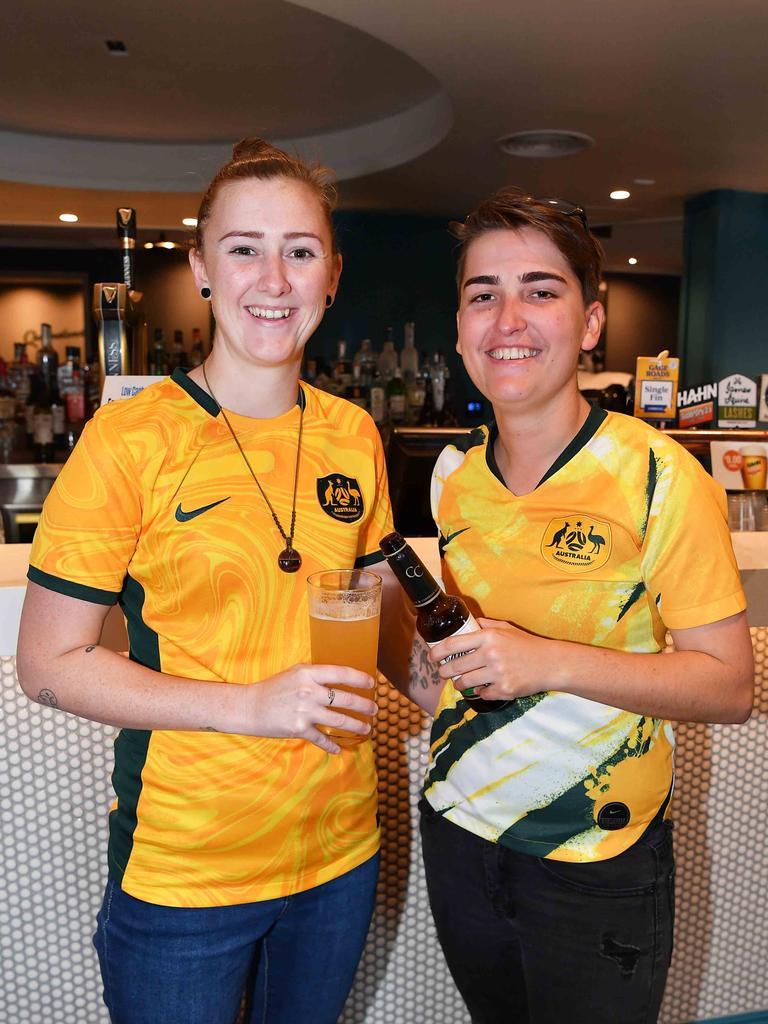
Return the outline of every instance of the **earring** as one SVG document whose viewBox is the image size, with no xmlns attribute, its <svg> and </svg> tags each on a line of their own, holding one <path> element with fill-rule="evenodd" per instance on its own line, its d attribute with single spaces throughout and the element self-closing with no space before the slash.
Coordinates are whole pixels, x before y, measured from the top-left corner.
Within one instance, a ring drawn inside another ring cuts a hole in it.
<svg viewBox="0 0 768 1024">
<path fill-rule="evenodd" d="M 325 308 L 329 308 L 333 305 L 333 301 L 334 301 L 333 297 L 330 293 L 326 295 L 325 304 Z"/>
<path fill-rule="evenodd" d="M 209 287 L 205 286 L 200 289 L 200 293 L 202 298 L 207 300 L 211 298 L 211 290 Z"/>
</svg>

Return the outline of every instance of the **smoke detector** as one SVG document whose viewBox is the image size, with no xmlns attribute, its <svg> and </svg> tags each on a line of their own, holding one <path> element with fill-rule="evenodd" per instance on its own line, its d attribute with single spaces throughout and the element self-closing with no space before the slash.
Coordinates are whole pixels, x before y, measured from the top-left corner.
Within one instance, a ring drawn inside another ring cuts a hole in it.
<svg viewBox="0 0 768 1024">
<path fill-rule="evenodd" d="M 576 153 L 595 145 L 595 141 L 592 137 L 579 132 L 560 130 L 533 130 L 514 133 L 497 139 L 497 145 L 505 154 L 516 157 L 543 158 L 563 157 Z"/>
</svg>

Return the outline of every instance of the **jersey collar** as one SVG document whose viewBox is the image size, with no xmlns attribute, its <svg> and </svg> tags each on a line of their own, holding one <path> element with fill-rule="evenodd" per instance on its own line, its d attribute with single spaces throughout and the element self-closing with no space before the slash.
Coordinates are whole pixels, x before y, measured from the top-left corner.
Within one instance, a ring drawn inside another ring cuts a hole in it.
<svg viewBox="0 0 768 1024">
<path fill-rule="evenodd" d="M 607 411 L 592 403 L 590 411 L 585 421 L 577 433 L 551 465 L 534 489 L 539 487 L 574 458 L 593 436 L 607 416 Z M 486 459 L 488 467 L 497 479 L 506 487 L 506 483 L 497 464 L 494 453 L 495 440 L 498 436 L 498 429 L 494 420 L 489 426 L 489 431 L 486 449 Z"/>
<path fill-rule="evenodd" d="M 186 371 L 176 367 L 171 374 L 171 379 L 179 386 L 205 411 L 212 416 L 217 417 L 220 411 L 218 404 L 214 401 L 210 394 L 190 379 Z M 306 399 L 303 388 L 299 385 L 296 405 L 303 410 L 306 405 Z"/>
</svg>

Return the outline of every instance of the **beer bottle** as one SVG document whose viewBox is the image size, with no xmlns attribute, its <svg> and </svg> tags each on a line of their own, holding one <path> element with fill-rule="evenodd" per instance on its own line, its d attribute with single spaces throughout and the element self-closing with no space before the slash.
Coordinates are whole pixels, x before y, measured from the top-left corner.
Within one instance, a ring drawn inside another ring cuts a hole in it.
<svg viewBox="0 0 768 1024">
<path fill-rule="evenodd" d="M 417 612 L 416 627 L 423 640 L 431 647 L 452 636 L 478 631 L 480 627 L 461 598 L 445 593 L 420 559 L 399 533 L 393 532 L 381 539 L 380 547 L 394 573 Z M 506 700 L 485 700 L 478 696 L 463 696 L 475 711 L 482 713 L 502 710 L 511 702 Z"/>
</svg>

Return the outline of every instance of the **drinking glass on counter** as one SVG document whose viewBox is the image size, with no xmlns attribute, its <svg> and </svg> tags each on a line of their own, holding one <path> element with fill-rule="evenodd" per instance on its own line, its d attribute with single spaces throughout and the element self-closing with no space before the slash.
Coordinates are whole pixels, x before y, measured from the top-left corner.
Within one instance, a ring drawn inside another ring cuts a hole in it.
<svg viewBox="0 0 768 1024">
<path fill-rule="evenodd" d="M 377 574 L 362 570 L 335 569 L 314 573 L 308 577 L 308 590 L 312 663 L 342 665 L 368 672 L 375 680 L 376 672 L 381 594 L 381 579 Z M 340 729 L 318 726 L 322 731 L 331 736 L 342 746 L 351 746 L 361 742 L 366 738 Z M 374 687 L 364 690 L 335 685 L 334 689 L 347 690 L 375 700 Z M 344 713 L 368 722 L 368 716 L 356 712 L 344 711 Z"/>
</svg>

